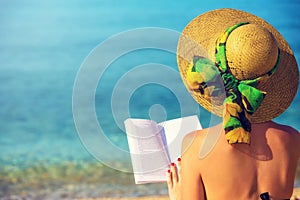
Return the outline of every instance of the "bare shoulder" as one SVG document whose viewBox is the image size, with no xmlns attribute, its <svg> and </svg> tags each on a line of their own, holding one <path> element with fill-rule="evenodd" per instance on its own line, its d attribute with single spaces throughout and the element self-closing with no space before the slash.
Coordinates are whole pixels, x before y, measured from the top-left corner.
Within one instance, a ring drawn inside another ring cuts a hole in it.
<svg viewBox="0 0 300 200">
<path fill-rule="evenodd" d="M 185 136 L 182 142 L 182 153 L 193 152 L 193 150 L 195 147 L 196 145 L 197 149 L 205 137 L 208 131 L 206 130 L 208 129 L 204 129 L 202 130 L 197 130 L 190 133 Z"/>
<path fill-rule="evenodd" d="M 270 127 L 271 128 L 272 128 L 273 133 L 274 131 L 280 133 L 280 136 L 286 136 L 296 140 L 300 140 L 300 136 L 299 132 L 295 129 L 293 127 L 281 124 L 274 122 L 270 122 L 272 123 Z"/>
<path fill-rule="evenodd" d="M 294 150 L 296 146 L 297 148 L 298 146 L 297 152 L 299 155 L 300 157 L 300 134 L 297 130 L 290 126 L 284 125 L 278 123 L 272 122 L 270 129 L 271 134 L 269 135 L 276 135 L 282 141 L 280 142 L 285 141 L 282 143 L 284 143 L 289 147 L 293 147 Z"/>
</svg>

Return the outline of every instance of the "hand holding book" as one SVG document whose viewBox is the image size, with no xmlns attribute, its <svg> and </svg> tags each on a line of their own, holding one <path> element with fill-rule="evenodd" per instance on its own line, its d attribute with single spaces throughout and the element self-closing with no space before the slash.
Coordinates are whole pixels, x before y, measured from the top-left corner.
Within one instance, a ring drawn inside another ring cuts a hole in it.
<svg viewBox="0 0 300 200">
<path fill-rule="evenodd" d="M 124 121 L 125 125 L 133 169 L 136 184 L 155 182 L 161 182 L 166 181 L 166 170 L 171 162 L 175 162 L 181 155 L 181 144 L 185 135 L 196 130 L 202 129 L 201 125 L 197 116 L 185 117 L 157 123 L 151 120 L 143 119 L 133 119 L 131 118 Z"/>
</svg>

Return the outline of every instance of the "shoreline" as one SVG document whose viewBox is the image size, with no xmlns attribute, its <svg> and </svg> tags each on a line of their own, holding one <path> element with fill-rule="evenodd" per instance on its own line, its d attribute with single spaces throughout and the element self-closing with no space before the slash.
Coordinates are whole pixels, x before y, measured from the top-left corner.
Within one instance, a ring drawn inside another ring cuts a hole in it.
<svg viewBox="0 0 300 200">
<path fill-rule="evenodd" d="M 165 200 L 169 199 L 167 195 L 168 193 L 167 185 L 164 183 L 159 183 L 143 185 L 136 185 L 134 182 L 134 177 L 129 173 L 124 173 L 110 168 L 98 162 L 89 162 L 83 161 L 71 162 L 71 161 L 58 164 L 36 163 L 31 166 L 23 168 L 17 168 L 11 165 L 7 165 L 0 172 L 0 176 L 3 177 L 0 183 L 0 199 L 25 199 L 29 200 L 46 199 L 54 199 L 99 200 Z M 294 187 L 294 192 L 290 199 L 300 200 L 300 183 L 299 185 L 300 176 L 299 172 L 300 167 L 299 167 L 296 181 Z"/>
<path fill-rule="evenodd" d="M 132 197 L 124 198 L 91 198 L 79 199 L 75 199 L 78 200 L 169 200 L 168 196 L 150 196 L 148 197 L 134 197 L 130 198 Z"/>
<path fill-rule="evenodd" d="M 119 195 L 115 197 L 99 197 L 101 196 L 100 194 L 97 198 L 97 195 L 86 195 L 91 197 L 82 197 L 70 196 L 59 193 L 54 192 L 49 195 L 43 196 L 43 195 L 39 197 L 30 195 L 28 196 L 24 194 L 16 195 L 0 196 L 0 199 L 6 200 L 13 199 L 33 199 L 31 200 L 40 199 L 54 199 L 61 200 L 65 199 L 84 200 L 169 200 L 169 197 L 165 195 L 153 194 L 149 194 L 144 196 L 128 197 L 120 197 Z M 300 200 L 300 187 L 295 187 L 294 190 L 290 200 Z"/>
</svg>

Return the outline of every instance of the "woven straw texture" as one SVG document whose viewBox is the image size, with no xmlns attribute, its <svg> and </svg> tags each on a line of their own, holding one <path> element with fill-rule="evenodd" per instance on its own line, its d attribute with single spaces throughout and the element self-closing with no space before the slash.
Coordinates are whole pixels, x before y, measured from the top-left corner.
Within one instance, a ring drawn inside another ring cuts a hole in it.
<svg viewBox="0 0 300 200">
<path fill-rule="evenodd" d="M 186 75 L 188 67 L 194 55 L 203 56 L 215 61 L 215 46 L 217 38 L 229 27 L 239 22 L 249 22 L 250 24 L 238 28 L 232 32 L 227 41 L 226 48 L 226 53 L 230 70 L 235 77 L 240 80 L 251 79 L 262 75 L 269 71 L 273 68 L 277 59 L 278 47 L 280 50 L 280 60 L 279 67 L 275 73 L 267 79 L 260 82 L 257 88 L 268 93 L 259 108 L 250 118 L 251 123 L 259 123 L 271 120 L 279 115 L 287 109 L 295 96 L 297 91 L 299 80 L 299 76 L 298 67 L 292 51 L 288 44 L 278 31 L 265 21 L 249 13 L 242 11 L 230 9 L 219 9 L 202 14 L 191 21 L 185 28 L 179 40 L 177 52 L 177 60 L 180 73 L 184 83 L 187 87 L 186 79 Z M 209 111 L 219 116 L 222 116 L 223 106 L 225 95 L 213 98 L 205 98 L 198 92 L 189 91 L 195 100 L 203 107 Z"/>
</svg>

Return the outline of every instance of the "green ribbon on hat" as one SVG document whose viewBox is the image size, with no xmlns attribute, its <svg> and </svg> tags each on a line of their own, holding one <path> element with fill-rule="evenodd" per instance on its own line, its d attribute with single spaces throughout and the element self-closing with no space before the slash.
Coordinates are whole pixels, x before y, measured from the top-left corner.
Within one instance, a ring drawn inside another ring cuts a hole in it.
<svg viewBox="0 0 300 200">
<path fill-rule="evenodd" d="M 241 26 L 248 24 L 248 22 L 241 22 L 230 27 L 219 37 L 216 43 L 216 63 L 206 58 L 195 55 L 193 61 L 189 67 L 186 78 L 188 84 L 191 90 L 201 93 L 204 97 L 209 98 L 213 96 L 219 96 L 223 94 L 225 89 L 226 97 L 224 101 L 223 118 L 223 125 L 228 143 L 232 144 L 235 143 L 245 143 L 250 144 L 250 140 L 251 124 L 249 118 L 258 108 L 262 102 L 266 94 L 267 93 L 256 88 L 260 81 L 272 75 L 278 69 L 280 56 L 278 51 L 278 58 L 274 67 L 268 72 L 257 78 L 250 80 L 238 80 L 232 75 L 229 69 L 226 56 L 226 42 L 228 37 L 233 30 Z"/>
</svg>

